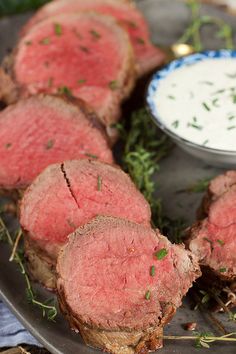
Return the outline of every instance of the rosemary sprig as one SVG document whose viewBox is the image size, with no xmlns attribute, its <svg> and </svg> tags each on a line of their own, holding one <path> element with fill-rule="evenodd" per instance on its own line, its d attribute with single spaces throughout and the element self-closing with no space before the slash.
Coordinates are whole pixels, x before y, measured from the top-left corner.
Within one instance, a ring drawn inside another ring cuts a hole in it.
<svg viewBox="0 0 236 354">
<path fill-rule="evenodd" d="M 18 230 L 16 239 L 14 240 L 11 235 L 4 222 L 0 216 L 0 240 L 7 241 L 11 248 L 12 252 L 9 261 L 15 261 L 18 265 L 23 276 L 26 284 L 26 293 L 28 301 L 42 310 L 43 317 L 47 317 L 48 320 L 54 321 L 57 315 L 57 311 L 56 307 L 52 305 L 48 305 L 47 303 L 43 303 L 38 300 L 37 299 L 32 287 L 29 277 L 27 273 L 24 265 L 24 261 L 22 256 L 20 250 L 17 250 L 20 239 L 22 235 L 22 231 Z"/>
</svg>

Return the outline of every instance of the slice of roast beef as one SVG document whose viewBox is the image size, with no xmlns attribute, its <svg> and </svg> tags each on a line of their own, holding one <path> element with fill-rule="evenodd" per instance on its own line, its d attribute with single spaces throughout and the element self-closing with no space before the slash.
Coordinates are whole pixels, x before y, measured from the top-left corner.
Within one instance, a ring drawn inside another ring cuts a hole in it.
<svg viewBox="0 0 236 354">
<path fill-rule="evenodd" d="M 51 264 L 55 267 L 55 261 L 57 257 L 58 250 L 67 240 L 68 234 L 72 232 L 78 227 L 85 224 L 97 215 L 109 215 L 126 218 L 135 222 L 147 225 L 150 225 L 151 212 L 148 204 L 142 195 L 136 188 L 128 175 L 123 172 L 120 168 L 116 167 L 96 161 L 82 160 L 76 160 L 58 164 L 52 165 L 42 172 L 26 191 L 23 197 L 20 209 L 20 223 L 28 239 L 32 241 L 27 242 L 26 253 L 30 262 L 36 264 L 34 268 L 34 277 L 47 286 L 44 278 L 38 276 L 37 264 L 40 269 L 40 264 L 39 260 L 41 259 L 43 266 L 49 270 L 52 269 Z M 32 261 L 34 252 L 39 259 Z M 36 251 L 40 248 L 42 251 L 40 254 Z M 31 249 L 31 254 L 29 257 L 29 249 Z M 45 263 L 45 256 L 47 260 Z"/>
<path fill-rule="evenodd" d="M 189 249 L 199 257 L 201 266 L 202 265 L 208 272 L 209 270 L 215 274 L 217 278 L 226 281 L 231 281 L 236 279 L 236 171 L 230 171 L 222 175 L 217 177 L 210 182 L 206 196 L 204 199 L 204 210 L 206 217 L 192 226 L 187 232 Z"/>
<path fill-rule="evenodd" d="M 96 125 L 95 116 L 88 110 L 83 102 L 78 100 L 75 104 L 64 98 L 40 94 L 27 99 L 22 100 L 15 104 L 8 107 L 0 113 L 0 188 L 7 190 L 23 189 L 30 184 L 33 180 L 44 168 L 53 163 L 64 161 L 66 159 L 77 159 L 86 158 L 93 156 L 109 163 L 113 162 L 112 152 L 108 145 L 105 135 Z"/>
<path fill-rule="evenodd" d="M 128 95 L 132 88 L 135 80 L 134 59 L 132 48 L 127 33 L 117 24 L 113 18 L 96 14 L 86 13 L 61 15 L 46 19 L 36 25 L 20 40 L 12 58 L 9 71 L 21 97 L 42 93 L 66 93 L 84 99 L 96 112 L 107 125 L 118 120 L 119 107 L 121 100 Z M 5 93 L 5 97 L 10 96 Z"/>
<path fill-rule="evenodd" d="M 158 48 L 151 44 L 150 40 L 150 36 L 147 24 L 143 16 L 134 3 L 122 3 L 116 0 L 75 0 L 71 1 L 65 0 L 58 0 L 50 3 L 41 8 L 29 21 L 23 29 L 23 33 L 27 33 L 34 25 L 46 18 L 56 15 L 66 13 L 72 13 L 84 11 L 94 11 L 99 13 L 113 16 L 126 30 L 129 34 L 136 58 L 137 69 L 140 76 L 147 73 L 164 62 L 165 56 L 163 52 Z"/>
<path fill-rule="evenodd" d="M 164 325 L 170 320 L 181 303 L 183 297 L 191 286 L 193 282 L 201 273 L 196 258 L 182 246 L 172 244 L 156 230 L 122 219 L 110 217 L 97 217 L 88 224 L 79 228 L 69 236 L 69 241 L 59 254 L 57 269 L 58 276 L 57 285 L 60 303 L 62 311 L 68 320 L 72 329 L 80 332 L 86 344 L 114 354 L 148 353 L 162 347 L 162 333 Z"/>
</svg>

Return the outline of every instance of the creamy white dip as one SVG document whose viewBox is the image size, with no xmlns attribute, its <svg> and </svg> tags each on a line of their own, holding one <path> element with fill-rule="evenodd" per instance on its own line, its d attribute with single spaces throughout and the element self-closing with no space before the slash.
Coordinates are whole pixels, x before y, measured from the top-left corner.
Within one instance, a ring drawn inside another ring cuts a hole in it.
<svg viewBox="0 0 236 354">
<path fill-rule="evenodd" d="M 160 119 L 164 126 L 181 137 L 197 144 L 217 149 L 236 151 L 236 58 L 218 58 L 216 59 L 206 59 L 197 63 L 177 69 L 160 81 L 159 86 L 155 94 L 154 99 Z"/>
</svg>

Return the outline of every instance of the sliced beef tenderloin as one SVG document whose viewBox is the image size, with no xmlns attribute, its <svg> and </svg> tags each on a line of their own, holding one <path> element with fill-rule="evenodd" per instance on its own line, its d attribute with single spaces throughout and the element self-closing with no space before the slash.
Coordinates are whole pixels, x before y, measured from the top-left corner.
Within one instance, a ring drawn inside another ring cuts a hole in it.
<svg viewBox="0 0 236 354">
<path fill-rule="evenodd" d="M 79 228 L 70 236 L 67 244 L 60 252 L 57 265 L 58 280 L 57 285 L 61 308 L 69 322 L 72 329 L 80 332 L 86 344 L 114 354 L 148 353 L 149 350 L 154 351 L 162 346 L 162 333 L 164 325 L 169 321 L 181 304 L 182 298 L 191 286 L 193 282 L 200 274 L 200 270 L 196 258 L 182 246 L 172 244 L 156 230 L 122 219 L 110 217 L 97 217 L 88 224 Z"/>
<path fill-rule="evenodd" d="M 21 97 L 42 93 L 54 93 L 63 92 L 84 99 L 96 112 L 106 125 L 114 122 L 118 119 L 119 105 L 122 99 L 128 95 L 133 86 L 135 78 L 134 59 L 132 48 L 127 33 L 110 17 L 88 13 L 60 15 L 45 20 L 36 25 L 20 40 L 14 54 L 10 70 L 17 89 Z"/>
<path fill-rule="evenodd" d="M 84 160 L 77 160 L 49 166 L 46 170 L 41 173 L 26 191 L 21 202 L 20 213 L 20 222 L 27 238 L 33 242 L 27 242 L 26 253 L 29 256 L 29 247 L 31 250 L 30 263 L 34 262 L 34 277 L 46 285 L 45 278 L 37 275 L 41 271 L 36 269 L 40 267 L 40 258 L 43 265 L 50 273 L 51 265 L 55 266 L 55 261 L 57 257 L 58 250 L 67 240 L 68 234 L 72 232 L 78 227 L 85 224 L 97 215 L 109 215 L 126 218 L 135 222 L 150 225 L 151 214 L 149 205 L 128 176 L 120 168 L 116 167 L 96 161 Z M 34 260 L 32 256 L 35 252 L 39 259 Z M 43 251 L 39 254 L 36 250 L 39 248 Z M 45 256 L 47 260 L 45 263 Z"/>
<path fill-rule="evenodd" d="M 211 271 L 220 279 L 227 281 L 231 281 L 236 279 L 236 171 L 229 171 L 223 175 L 219 176 L 212 180 L 209 186 L 208 191 L 203 203 L 205 207 L 204 210 L 206 217 L 192 226 L 187 232 L 189 249 L 199 257 L 201 265 L 205 268 L 207 272 Z"/>
<path fill-rule="evenodd" d="M 113 16 L 126 30 L 129 34 L 136 58 L 137 69 L 140 76 L 148 72 L 163 63 L 165 56 L 163 52 L 158 48 L 151 44 L 150 40 L 150 36 L 147 24 L 143 16 L 134 3 L 122 3 L 116 0 L 75 0 L 71 1 L 65 0 L 61 0 L 47 4 L 41 8 L 29 21 L 24 28 L 23 33 L 27 33 L 34 25 L 46 18 L 56 15 L 66 13 L 72 13 L 84 11 L 94 11 L 99 13 Z"/>
<path fill-rule="evenodd" d="M 105 135 L 96 125 L 93 114 L 86 110 L 85 104 L 77 99 L 75 104 L 66 99 L 60 97 L 45 95 L 41 94 L 22 100 L 15 104 L 8 107 L 0 113 L 0 188 L 7 190 L 23 189 L 30 184 L 33 180 L 44 168 L 53 163 L 64 161 L 66 159 L 73 159 L 88 158 L 88 156 L 93 156 L 109 163 L 113 162 L 112 152 L 108 145 Z"/>
</svg>

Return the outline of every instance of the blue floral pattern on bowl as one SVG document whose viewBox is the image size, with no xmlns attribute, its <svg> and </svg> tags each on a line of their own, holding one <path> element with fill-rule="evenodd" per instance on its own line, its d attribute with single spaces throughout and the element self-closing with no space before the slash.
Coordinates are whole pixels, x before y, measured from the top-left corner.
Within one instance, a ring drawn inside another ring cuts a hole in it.
<svg viewBox="0 0 236 354">
<path fill-rule="evenodd" d="M 236 50 L 220 50 L 216 51 L 210 50 L 212 51 L 207 51 L 190 55 L 173 61 L 162 69 L 154 74 L 148 87 L 147 92 L 146 100 L 154 119 L 160 128 L 164 130 L 164 126 L 161 120 L 158 112 L 158 108 L 156 105 L 154 100 L 154 96 L 159 87 L 160 81 L 164 79 L 171 73 L 177 69 L 182 67 L 189 66 L 201 61 L 208 59 L 219 58 L 219 59 L 224 58 L 236 58 Z"/>
</svg>

